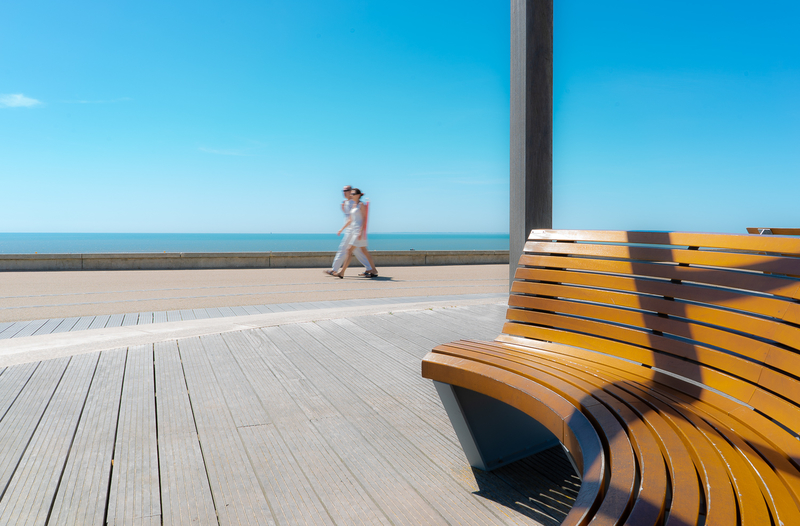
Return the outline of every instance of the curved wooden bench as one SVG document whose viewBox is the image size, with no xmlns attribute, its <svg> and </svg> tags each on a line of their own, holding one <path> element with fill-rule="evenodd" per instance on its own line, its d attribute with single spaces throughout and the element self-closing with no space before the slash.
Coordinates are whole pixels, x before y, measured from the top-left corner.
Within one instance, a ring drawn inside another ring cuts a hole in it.
<svg viewBox="0 0 800 526">
<path fill-rule="evenodd" d="M 434 381 L 471 465 L 482 469 L 493 469 L 561 442 L 583 480 L 576 503 L 563 524 L 644 524 L 800 525 L 800 239 L 791 237 L 684 233 L 533 230 L 519 262 L 508 303 L 507 321 L 495 342 L 459 341 L 435 347 L 422 362 L 422 375 Z"/>
</svg>

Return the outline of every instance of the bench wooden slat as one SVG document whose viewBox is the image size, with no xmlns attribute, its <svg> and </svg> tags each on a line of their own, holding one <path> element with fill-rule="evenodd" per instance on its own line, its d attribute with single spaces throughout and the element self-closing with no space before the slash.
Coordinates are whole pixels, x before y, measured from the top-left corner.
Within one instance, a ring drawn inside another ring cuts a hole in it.
<svg viewBox="0 0 800 526">
<path fill-rule="evenodd" d="M 792 276 L 800 275 L 797 259 L 777 256 L 746 253 L 722 252 L 694 250 L 670 249 L 608 245 L 596 245 L 572 243 L 544 243 L 529 241 L 524 247 L 524 252 L 540 252 L 556 255 L 582 257 L 587 256 L 629 260 L 640 262 L 653 262 L 733 269 L 728 272 L 743 273 L 745 271 L 755 271 Z"/>
<path fill-rule="evenodd" d="M 603 283 L 604 289 L 583 287 L 578 284 L 560 284 L 516 281 L 512 286 L 512 294 L 545 296 L 599 303 L 676 316 L 746 333 L 789 345 L 800 339 L 800 328 L 787 325 L 780 319 L 760 317 L 761 311 L 771 310 L 771 304 L 761 309 L 761 303 L 777 301 L 770 298 L 742 294 L 735 298 L 730 293 L 682 284 L 650 283 L 630 278 L 615 278 L 616 283 Z M 795 302 L 781 301 L 787 305 L 775 310 L 782 316 Z M 725 301 L 708 301 L 709 294 L 720 292 L 716 297 L 725 296 Z M 705 301 L 705 306 L 677 300 Z M 619 290 L 608 290 L 611 285 L 626 288 Z M 700 289 L 687 293 L 683 292 L 691 289 Z M 730 309 L 736 309 L 743 312 L 735 312 Z M 662 297 L 651 296 L 659 293 Z M 722 305 L 725 309 L 714 308 Z"/>
<path fill-rule="evenodd" d="M 671 245 L 705 247 L 721 249 L 749 250 L 759 252 L 788 253 L 800 253 L 800 239 L 793 237 L 775 236 L 749 236 L 733 234 L 683 232 L 621 231 L 576 230 L 533 230 L 530 235 L 530 239 L 561 241 L 586 241 L 616 243 L 657 244 L 667 244 Z"/>
<path fill-rule="evenodd" d="M 735 288 L 793 299 L 800 299 L 800 284 L 795 280 L 780 276 L 750 272 L 733 272 L 722 269 L 682 266 L 671 264 L 659 264 L 607 259 L 596 259 L 585 257 L 571 257 L 536 254 L 522 254 L 519 265 L 548 268 L 611 273 L 632 276 L 642 276 L 641 272 L 646 270 L 647 278 L 660 278 L 700 283 L 716 286 Z"/>
<path fill-rule="evenodd" d="M 763 342 L 734 333 L 684 321 L 660 317 L 654 314 L 544 298 L 512 296 L 509 300 L 509 306 L 525 308 L 508 312 L 508 320 L 532 323 L 547 323 L 551 326 L 569 330 L 583 331 L 589 325 L 592 333 L 614 339 L 624 334 L 623 338 L 627 341 L 685 358 L 712 364 L 720 368 L 753 381 L 757 381 L 761 363 L 766 358 L 771 346 Z M 664 334 L 669 334 L 697 342 L 678 341 L 648 331 L 657 331 Z M 752 359 L 747 360 L 729 353 L 716 350 L 708 346 L 720 347 Z M 561 311 L 556 314 L 550 314 L 555 307 Z M 545 312 L 530 312 L 531 309 L 539 309 Z M 617 323 L 630 326 L 621 328 Z M 564 316 L 563 314 L 579 317 Z"/>
</svg>

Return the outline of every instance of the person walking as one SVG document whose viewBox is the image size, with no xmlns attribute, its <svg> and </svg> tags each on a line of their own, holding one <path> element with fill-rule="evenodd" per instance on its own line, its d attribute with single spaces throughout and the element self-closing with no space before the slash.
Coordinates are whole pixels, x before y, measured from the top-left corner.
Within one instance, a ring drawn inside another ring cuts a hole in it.
<svg viewBox="0 0 800 526">
<path fill-rule="evenodd" d="M 332 276 L 336 276 L 345 258 L 347 250 L 348 231 L 343 236 L 333 261 L 331 269 L 325 270 L 325 273 Z M 340 207 L 344 215 L 345 223 L 348 219 L 354 203 L 351 199 L 351 193 L 352 187 L 346 184 L 343 189 L 344 199 Z M 365 273 L 361 274 L 363 276 L 375 270 L 371 265 L 369 260 L 368 260 L 359 246 L 354 251 L 356 258 L 366 269 Z M 345 228 L 339 231 L 341 233 Z"/>
<path fill-rule="evenodd" d="M 340 271 L 334 275 L 342 279 L 354 253 L 358 249 L 362 250 L 369 264 L 368 268 L 361 276 L 372 278 L 377 277 L 378 273 L 367 247 L 367 238 L 366 233 L 368 213 L 368 207 L 361 200 L 364 194 L 358 189 L 354 187 L 351 191 L 351 200 L 353 203 L 348 220 L 336 235 L 340 234 L 346 230 L 350 230 L 345 239 L 346 245 L 346 255 Z"/>
</svg>

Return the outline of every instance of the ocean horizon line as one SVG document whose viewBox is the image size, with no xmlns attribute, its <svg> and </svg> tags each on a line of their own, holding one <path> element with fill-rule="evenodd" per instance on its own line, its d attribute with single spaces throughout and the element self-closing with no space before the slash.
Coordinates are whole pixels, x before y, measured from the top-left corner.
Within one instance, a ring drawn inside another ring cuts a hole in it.
<svg viewBox="0 0 800 526">
<path fill-rule="evenodd" d="M 333 233 L 304 233 L 300 234 L 284 233 L 190 233 L 0 233 L 0 254 L 42 254 L 182 252 L 187 253 L 244 252 L 327 252 L 337 250 L 341 237 Z M 453 233 L 437 232 L 397 232 L 387 233 L 378 232 L 369 234 L 369 249 L 376 251 L 415 250 L 509 250 L 509 233 L 457 232 Z"/>
</svg>

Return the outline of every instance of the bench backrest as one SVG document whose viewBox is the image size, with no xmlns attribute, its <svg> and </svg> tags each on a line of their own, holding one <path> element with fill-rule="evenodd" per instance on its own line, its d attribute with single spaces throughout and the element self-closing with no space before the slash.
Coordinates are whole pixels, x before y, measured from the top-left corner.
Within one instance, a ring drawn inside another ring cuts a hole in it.
<svg viewBox="0 0 800 526">
<path fill-rule="evenodd" d="M 651 232 L 533 230 L 519 262 L 512 287 L 506 323 L 500 340 L 520 342 L 520 338 L 557 343 L 624 358 L 651 368 L 654 381 L 674 384 L 701 397 L 708 388 L 748 404 L 800 435 L 800 245 L 800 238 L 773 236 Z"/>
</svg>

